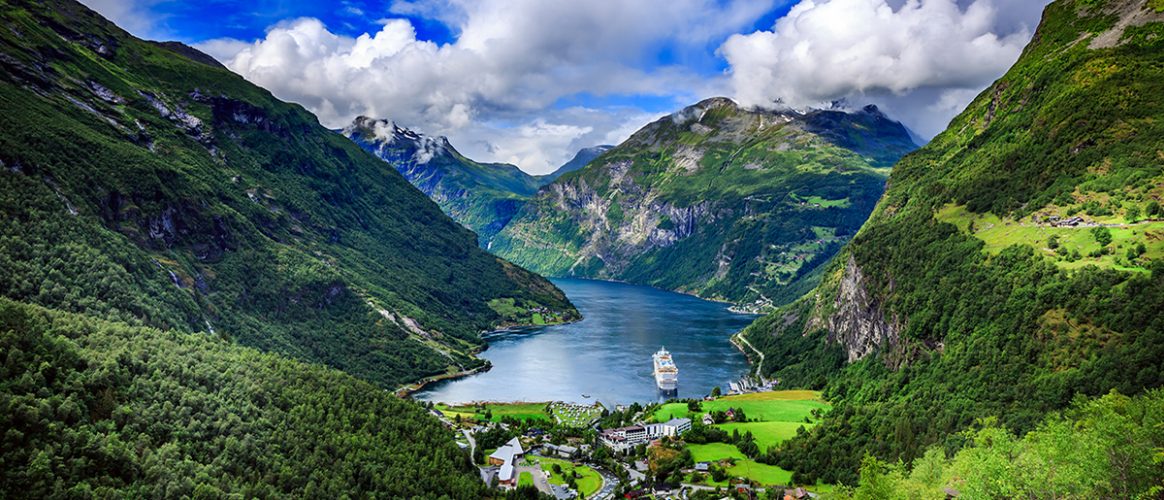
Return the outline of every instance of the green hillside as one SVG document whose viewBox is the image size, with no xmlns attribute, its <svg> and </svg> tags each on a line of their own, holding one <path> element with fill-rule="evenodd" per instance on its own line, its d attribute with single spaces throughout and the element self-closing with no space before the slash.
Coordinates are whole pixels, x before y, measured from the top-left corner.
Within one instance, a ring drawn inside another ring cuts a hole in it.
<svg viewBox="0 0 1164 500">
<path fill-rule="evenodd" d="M 1082 1 L 1060 0 L 1049 5 L 1035 37 L 1013 69 L 985 91 L 930 144 L 895 165 L 888 189 L 869 221 L 829 268 L 821 286 L 803 299 L 756 322 L 744 333 L 751 344 L 765 352 L 764 370 L 786 387 L 822 388 L 834 411 L 808 434 L 788 442 L 768 460 L 797 473 L 798 481 L 854 482 L 861 457 L 867 453 L 888 462 L 917 459 L 933 443 L 952 453 L 968 442 L 961 432 L 987 416 L 1011 432 L 1030 432 L 1050 413 L 1067 407 L 1078 396 L 1100 396 L 1114 389 L 1131 396 L 1164 384 L 1164 247 L 1159 205 L 1164 192 L 1164 24 L 1164 16 L 1142 0 Z"/>
<path fill-rule="evenodd" d="M 835 254 L 863 222 L 880 196 L 890 164 L 915 147 L 905 129 L 872 107 L 852 113 L 838 111 L 780 112 L 741 109 L 729 99 L 713 98 L 656 121 L 578 171 L 568 173 L 542 189 L 492 242 L 492 252 L 545 275 L 614 279 L 682 291 L 759 308 L 790 301 L 812 287 L 819 277 L 817 268 Z"/>
<path fill-rule="evenodd" d="M 419 406 L 341 372 L 226 343 L 200 333 L 176 333 L 97 320 L 82 315 L 57 312 L 0 298 L 0 349 L 4 358 L 0 373 L 0 496 L 35 498 L 147 498 L 300 497 L 333 498 L 352 496 L 481 498 L 483 486 L 465 453 L 458 449 L 445 429 Z"/>
<path fill-rule="evenodd" d="M 512 165 L 479 163 L 463 156 L 443 137 L 430 137 L 400 127 L 390 121 L 359 117 L 342 132 L 363 148 L 387 162 L 439 205 L 453 219 L 477 233 L 482 247 L 504 227 L 542 183 L 539 179 L 529 175 Z"/>
<path fill-rule="evenodd" d="M 499 324 L 532 322 L 531 307 L 545 307 L 567 318 L 577 314 L 562 293 L 545 280 L 477 249 L 475 236 L 452 221 L 402 177 L 346 139 L 320 126 L 307 110 L 280 101 L 188 47 L 139 41 L 75 2 L 5 1 L 0 36 L 0 291 L 3 297 L 127 323 L 183 331 L 204 331 L 254 347 L 328 365 L 388 387 L 425 376 L 480 365 L 470 354 L 482 345 L 478 333 Z M 513 304 L 506 316 L 489 305 L 503 300 Z"/>
</svg>

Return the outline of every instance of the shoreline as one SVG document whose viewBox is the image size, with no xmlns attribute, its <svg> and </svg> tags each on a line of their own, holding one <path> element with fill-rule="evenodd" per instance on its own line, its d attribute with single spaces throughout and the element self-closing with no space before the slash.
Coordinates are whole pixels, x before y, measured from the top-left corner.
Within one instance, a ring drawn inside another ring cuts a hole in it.
<svg viewBox="0 0 1164 500">
<path fill-rule="evenodd" d="M 729 338 L 729 340 L 732 344 L 734 346 L 744 354 L 750 365 L 755 367 L 755 371 L 754 375 L 760 375 L 762 369 L 764 358 L 764 354 L 753 346 L 747 340 L 742 337 L 744 330 L 740 330 Z M 741 346 L 741 342 L 747 345 L 759 358 L 759 363 L 752 363 L 752 357 L 748 351 Z"/>
<path fill-rule="evenodd" d="M 397 397 L 410 399 L 413 394 L 422 390 L 432 383 L 461 378 L 488 371 L 492 368 L 492 364 L 487 359 L 485 364 L 476 368 L 426 377 L 420 380 L 398 388 L 394 392 Z M 474 353 L 474 359 L 480 359 L 475 357 Z"/>
<path fill-rule="evenodd" d="M 636 283 L 622 280 L 593 278 L 573 276 L 543 276 L 549 280 L 558 279 L 564 279 L 618 284 L 650 288 L 659 291 L 683 295 L 705 301 L 720 304 L 728 305 L 727 310 L 734 314 L 752 316 L 763 316 L 764 312 L 750 312 L 746 310 L 747 304 L 743 304 L 724 299 L 704 297 L 700 296 L 693 292 L 681 290 L 676 290 L 664 288 L 653 285 Z"/>
<path fill-rule="evenodd" d="M 397 397 L 411 399 L 412 395 L 424 389 L 430 385 L 438 382 L 458 379 L 489 371 L 492 367 L 492 363 L 485 359 L 485 364 L 476 368 L 426 377 L 414 382 L 409 383 L 396 389 L 394 393 Z M 496 329 L 479 332 L 479 336 L 484 343 L 480 348 L 469 354 L 472 359 L 482 359 L 477 356 L 489 348 L 489 337 L 510 333 L 520 333 L 524 331 L 544 328 L 548 326 L 566 325 L 582 321 L 581 316 L 579 319 L 567 322 L 555 323 L 543 325 L 518 325 L 502 326 Z"/>
</svg>

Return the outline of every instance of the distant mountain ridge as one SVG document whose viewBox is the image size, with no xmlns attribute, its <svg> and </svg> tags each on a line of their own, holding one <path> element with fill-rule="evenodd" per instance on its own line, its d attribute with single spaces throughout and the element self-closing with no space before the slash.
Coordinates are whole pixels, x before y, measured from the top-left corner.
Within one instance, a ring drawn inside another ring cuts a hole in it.
<svg viewBox="0 0 1164 500">
<path fill-rule="evenodd" d="M 435 137 L 422 134 L 400 127 L 390 120 L 376 119 L 360 116 L 342 131 L 344 135 L 392 166 L 414 185 L 436 202 L 451 217 L 478 234 L 480 244 L 485 245 L 511 218 L 540 185 L 537 179 L 510 164 L 480 163 L 464 157 L 443 136 Z"/>
<path fill-rule="evenodd" d="M 561 166 L 552 173 L 536 177 L 541 185 L 548 184 L 567 173 L 579 170 L 604 153 L 614 148 L 614 146 L 608 145 L 598 145 L 600 146 L 589 147 L 579 150 L 571 160 Z"/>
<path fill-rule="evenodd" d="M 856 232 L 881 194 L 889 165 L 916 147 L 905 128 L 872 106 L 853 112 L 818 110 L 806 112 L 743 109 L 727 98 L 711 98 L 647 125 L 621 144 L 605 152 L 579 170 L 565 173 L 542 189 L 493 240 L 492 251 L 544 275 L 623 280 L 734 302 L 755 309 L 790 301 L 811 288 L 819 277 L 816 271 Z"/>
</svg>

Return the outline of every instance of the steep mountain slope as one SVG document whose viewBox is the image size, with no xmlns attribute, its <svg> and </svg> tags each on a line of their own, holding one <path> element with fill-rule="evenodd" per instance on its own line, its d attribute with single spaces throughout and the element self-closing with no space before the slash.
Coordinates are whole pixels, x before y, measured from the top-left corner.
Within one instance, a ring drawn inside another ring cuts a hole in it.
<svg viewBox="0 0 1164 500">
<path fill-rule="evenodd" d="M 226 343 L 200 333 L 176 333 L 97 320 L 84 316 L 19 304 L 0 298 L 0 350 L 6 359 L 0 368 L 0 496 L 11 498 L 119 497 L 134 498 L 312 497 L 481 498 L 484 491 L 467 454 L 456 447 L 445 428 L 419 406 L 341 372 Z"/>
<path fill-rule="evenodd" d="M 566 317 L 576 314 L 562 293 L 543 279 L 477 249 L 474 235 L 452 221 L 402 177 L 344 138 L 324 128 L 305 109 L 282 102 L 203 56 L 190 59 L 193 49 L 140 41 L 73 1 L 7 1 L 0 17 L 0 165 L 0 296 L 137 325 L 215 333 L 251 346 L 329 365 L 386 386 L 483 363 L 470 355 L 482 344 L 477 332 L 505 322 L 529 322 L 529 308 L 547 307 Z"/>
<path fill-rule="evenodd" d="M 851 114 L 842 111 L 774 112 L 742 109 L 726 98 L 712 98 L 650 124 L 581 170 L 566 174 L 540 191 L 493 241 L 492 251 L 542 274 L 624 280 L 760 307 L 793 299 L 815 284 L 815 270 L 839 250 L 867 217 L 881 193 L 888 166 L 914 147 L 905 128 L 871 107 Z"/>
<path fill-rule="evenodd" d="M 563 175 L 581 169 L 598 157 L 615 147 L 608 144 L 580 149 L 571 160 L 561 166 L 552 173 L 536 177 L 537 181 L 542 185 L 549 184 Z"/>
<path fill-rule="evenodd" d="M 962 430 L 987 416 L 1015 431 L 1030 431 L 1047 413 L 1067 406 L 1077 395 L 1098 396 L 1114 389 L 1130 395 L 1164 384 L 1164 227 L 1159 208 L 1164 191 L 1164 14 L 1164 6 L 1142 0 L 1058 0 L 1046 9 L 1041 26 L 1015 67 L 980 95 L 939 137 L 895 166 L 888 190 L 869 221 L 829 269 L 824 282 L 813 294 L 753 324 L 743 335 L 765 354 L 763 370 L 786 386 L 824 387 L 835 409 L 823 423 L 768 458 L 799 473 L 799 480 L 853 481 L 858 459 L 868 452 L 886 460 L 913 459 L 934 442 L 954 451 L 963 444 Z"/>
<path fill-rule="evenodd" d="M 541 184 L 536 178 L 509 164 L 482 164 L 464 157 L 443 137 L 430 137 L 398 126 L 390 121 L 373 119 L 360 116 L 342 131 L 344 135 L 392 166 L 413 184 L 431 198 L 452 218 L 477 233 L 481 244 L 485 245 L 513 216 Z"/>
</svg>

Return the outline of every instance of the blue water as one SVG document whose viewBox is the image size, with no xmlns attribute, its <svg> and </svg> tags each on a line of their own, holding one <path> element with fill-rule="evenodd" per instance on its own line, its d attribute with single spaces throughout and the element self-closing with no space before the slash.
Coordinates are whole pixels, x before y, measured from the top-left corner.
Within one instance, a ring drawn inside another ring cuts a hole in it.
<svg viewBox="0 0 1164 500">
<path fill-rule="evenodd" d="M 493 362 L 492 370 L 464 378 L 437 383 L 414 395 L 417 399 L 453 403 L 480 401 L 553 401 L 584 402 L 598 400 L 609 405 L 651 401 L 675 395 L 660 395 L 652 375 L 652 354 L 664 346 L 671 352 L 680 370 L 678 397 L 697 397 L 705 395 L 716 385 L 726 390 L 728 382 L 737 379 L 749 370 L 746 359 L 729 341 L 730 336 L 750 323 L 756 317 L 731 313 L 726 305 L 647 287 L 587 280 L 555 279 L 554 283 L 561 288 L 584 316 L 583 320 L 573 324 L 548 326 L 521 332 L 500 333 L 489 336 L 489 347 L 480 356 Z"/>
</svg>

